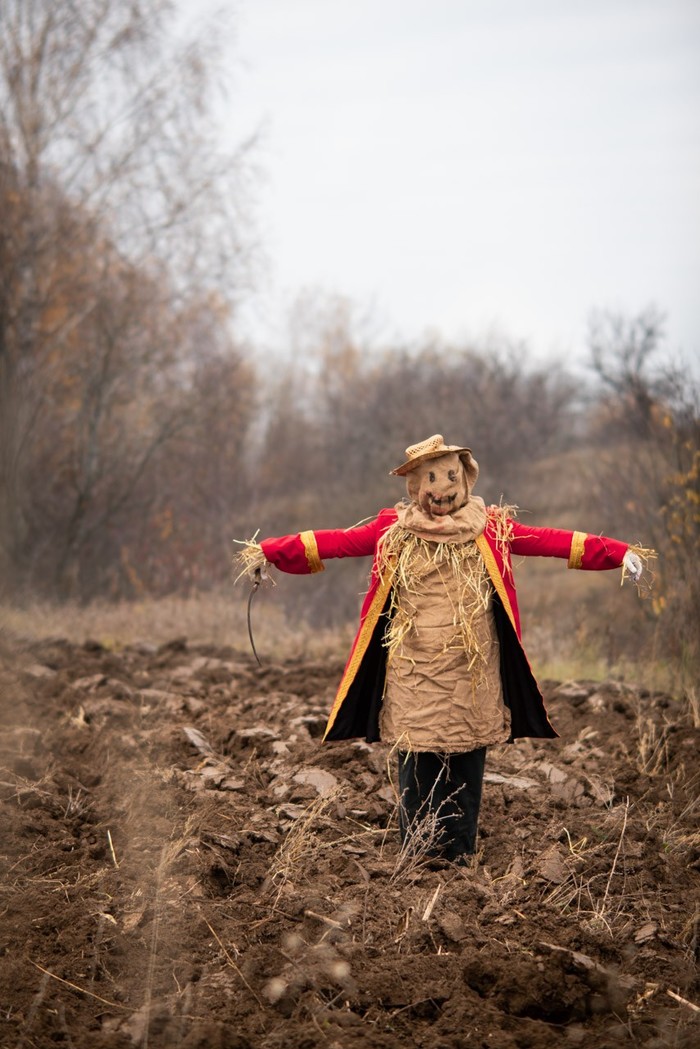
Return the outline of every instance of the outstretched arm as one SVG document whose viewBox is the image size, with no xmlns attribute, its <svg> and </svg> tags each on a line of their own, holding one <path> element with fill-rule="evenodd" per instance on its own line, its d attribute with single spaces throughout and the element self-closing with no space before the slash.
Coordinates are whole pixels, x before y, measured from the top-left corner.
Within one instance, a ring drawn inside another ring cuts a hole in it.
<svg viewBox="0 0 700 1049">
<path fill-rule="evenodd" d="M 514 555 L 559 557 L 567 559 L 569 568 L 588 570 L 604 570 L 617 568 L 622 565 L 629 548 L 629 544 L 607 537 L 581 532 L 547 528 L 529 527 L 519 522 L 512 521 L 511 548 Z"/>
<path fill-rule="evenodd" d="M 324 570 L 323 560 L 334 557 L 365 556 L 373 553 L 377 536 L 377 522 L 376 521 L 347 530 L 331 530 L 305 531 L 298 534 L 263 540 L 260 544 L 266 560 L 282 571 L 297 574 L 306 574 L 319 572 Z"/>
<path fill-rule="evenodd" d="M 396 516 L 392 511 L 382 511 L 375 520 L 347 529 L 311 530 L 291 535 L 269 538 L 257 543 L 248 543 L 240 558 L 245 573 L 269 563 L 285 572 L 295 574 L 308 574 L 324 571 L 324 560 L 331 558 L 366 556 L 373 554 L 379 537 Z"/>
</svg>

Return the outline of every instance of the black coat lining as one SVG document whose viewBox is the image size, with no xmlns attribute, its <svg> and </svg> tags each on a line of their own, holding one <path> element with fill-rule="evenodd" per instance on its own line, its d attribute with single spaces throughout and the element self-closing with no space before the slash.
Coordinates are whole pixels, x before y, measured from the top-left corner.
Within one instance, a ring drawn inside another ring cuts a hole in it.
<svg viewBox="0 0 700 1049">
<path fill-rule="evenodd" d="M 558 735 L 548 720 L 542 696 L 519 640 L 498 594 L 494 591 L 492 604 L 500 650 L 500 668 L 504 699 L 511 712 L 511 738 L 533 737 L 538 738 L 554 738 Z M 387 625 L 391 598 L 389 593 L 363 658 L 330 730 L 325 738 L 330 741 L 364 737 L 368 743 L 379 741 L 379 717 L 383 696 L 386 672 L 386 650 L 383 643 Z"/>
</svg>

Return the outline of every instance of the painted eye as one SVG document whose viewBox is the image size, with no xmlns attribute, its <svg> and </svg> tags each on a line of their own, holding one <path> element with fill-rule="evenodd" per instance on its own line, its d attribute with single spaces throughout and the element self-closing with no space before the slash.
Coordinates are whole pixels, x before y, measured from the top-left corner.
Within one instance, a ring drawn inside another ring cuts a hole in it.
<svg viewBox="0 0 700 1049">
<path fill-rule="evenodd" d="M 434 483 L 436 479 L 436 475 L 433 471 L 429 471 L 429 482 Z"/>
<path fill-rule="evenodd" d="M 449 481 L 453 483 L 456 482 L 456 473 L 453 469 L 448 472 L 448 477 Z"/>
</svg>

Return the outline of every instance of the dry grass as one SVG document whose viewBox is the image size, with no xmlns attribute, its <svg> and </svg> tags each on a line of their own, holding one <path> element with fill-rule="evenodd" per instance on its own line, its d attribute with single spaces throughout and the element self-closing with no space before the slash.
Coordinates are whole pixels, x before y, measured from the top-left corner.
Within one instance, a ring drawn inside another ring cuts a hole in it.
<svg viewBox="0 0 700 1049">
<path fill-rule="evenodd" d="M 626 869 L 624 845 L 631 807 L 627 798 L 625 803 L 608 812 L 606 822 L 609 834 L 614 833 L 615 838 L 598 844 L 591 843 L 585 838 L 574 842 L 569 838 L 569 852 L 564 861 L 568 873 L 563 881 L 543 894 L 542 902 L 570 914 L 574 914 L 583 927 L 598 931 L 605 930 L 612 938 L 628 926 L 639 912 L 642 900 Z"/>
<path fill-rule="evenodd" d="M 662 782 L 664 800 L 659 799 L 658 787 L 648 796 L 642 796 L 633 807 L 629 800 L 608 810 L 596 836 L 604 840 L 592 841 L 585 837 L 574 842 L 568 834 L 568 854 L 563 859 L 566 875 L 560 883 L 542 893 L 541 902 L 576 917 L 583 928 L 606 931 L 613 938 L 638 927 L 645 915 L 650 920 L 648 891 L 644 879 L 644 865 L 640 861 L 640 830 L 646 830 L 645 849 L 658 849 L 682 862 L 685 856 L 692 857 L 700 845 L 700 835 L 697 831 L 697 816 L 700 805 L 697 774 L 689 777 L 683 763 L 671 770 L 667 743 L 669 725 L 655 726 L 651 719 L 637 717 L 637 747 L 633 754 L 639 771 Z M 633 841 L 628 846 L 629 830 L 633 827 Z"/>
<path fill-rule="evenodd" d="M 443 835 L 442 825 L 439 812 L 428 809 L 422 817 L 416 819 L 408 826 L 406 835 L 397 854 L 393 870 L 390 877 L 390 884 L 396 884 L 402 881 L 408 881 L 437 854 Z"/>
<path fill-rule="evenodd" d="M 431 792 L 424 806 L 425 811 L 414 818 L 409 824 L 397 855 L 390 878 L 390 884 L 412 881 L 414 875 L 427 865 L 432 859 L 441 857 L 441 849 L 444 839 L 444 818 L 441 812 L 446 803 L 433 808 L 433 792 Z"/>
<path fill-rule="evenodd" d="M 653 806 L 646 820 L 647 831 L 658 834 L 666 852 L 692 855 L 700 846 L 700 832 L 697 828 L 700 811 L 700 774 L 687 775 L 683 764 L 666 780 L 666 788 L 669 798 L 669 804 Z M 677 794 L 687 799 L 682 809 L 675 808 L 670 803 Z"/>
<path fill-rule="evenodd" d="M 293 824 L 284 841 L 276 853 L 269 871 L 268 877 L 279 893 L 285 884 L 299 880 L 307 866 L 327 844 L 320 838 L 318 831 L 327 824 L 326 815 L 329 809 L 339 798 L 341 788 L 335 788 L 316 798 Z"/>
<path fill-rule="evenodd" d="M 639 771 L 652 776 L 661 775 L 667 773 L 669 765 L 668 742 L 669 724 L 658 726 L 652 718 L 644 714 L 638 708 L 636 722 L 637 741 L 636 760 Z"/>
<path fill-rule="evenodd" d="M 59 637 L 80 645 L 91 638 L 114 650 L 137 641 L 159 645 L 181 636 L 193 644 L 229 645 L 244 654 L 250 651 L 246 618 L 247 601 L 250 589 L 244 579 L 237 586 L 214 591 L 125 602 L 96 601 L 84 606 L 74 601 L 61 604 L 39 601 L 0 604 L 0 642 L 11 648 L 17 643 Z M 556 574 L 548 581 L 555 584 L 545 603 L 536 598 L 542 587 L 538 579 L 524 585 L 525 624 L 525 646 L 538 679 L 559 680 L 583 679 L 599 681 L 615 677 L 655 690 L 677 691 L 677 671 L 649 658 L 645 663 L 626 661 L 620 655 L 613 663 L 599 647 L 565 628 L 551 599 L 561 591 L 562 599 L 571 575 L 565 573 L 563 582 Z M 263 663 L 292 658 L 346 658 L 356 626 L 355 621 L 335 629 L 317 629 L 286 612 L 276 590 L 265 583 L 255 598 L 252 615 L 256 647 Z M 689 718 L 700 725 L 700 709 L 697 689 L 685 689 Z M 619 588 L 609 586 L 611 580 L 584 580 L 585 587 L 598 583 L 601 599 Z M 607 573 L 577 573 L 583 576 L 603 576 Z"/>
<path fill-rule="evenodd" d="M 128 602 L 97 601 L 87 605 L 69 602 L 60 605 L 36 601 L 19 606 L 7 604 L 0 606 L 0 637 L 11 644 L 48 638 L 62 638 L 79 644 L 91 638 L 112 649 L 136 642 L 159 644 L 184 636 L 192 644 L 230 645 L 242 652 L 249 651 L 246 609 L 249 590 L 245 585 L 235 589 L 197 594 L 186 597 L 173 596 Z M 266 659 L 340 657 L 348 652 L 351 630 L 319 631 L 287 620 L 282 609 L 275 604 L 274 595 L 260 594 L 254 607 L 255 642 L 262 660 Z"/>
<path fill-rule="evenodd" d="M 694 686 L 687 689 L 685 696 L 685 701 L 689 723 L 696 729 L 700 729 L 700 689 Z"/>
</svg>

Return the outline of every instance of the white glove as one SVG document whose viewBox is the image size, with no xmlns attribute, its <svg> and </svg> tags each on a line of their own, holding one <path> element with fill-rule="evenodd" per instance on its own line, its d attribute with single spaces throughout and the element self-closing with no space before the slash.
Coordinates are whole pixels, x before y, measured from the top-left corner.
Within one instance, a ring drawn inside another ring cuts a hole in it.
<svg viewBox="0 0 700 1049">
<path fill-rule="evenodd" d="M 629 576 L 633 583 L 638 583 L 641 578 L 643 570 L 643 565 L 639 556 L 631 551 L 627 551 L 623 560 L 623 568 Z"/>
</svg>

